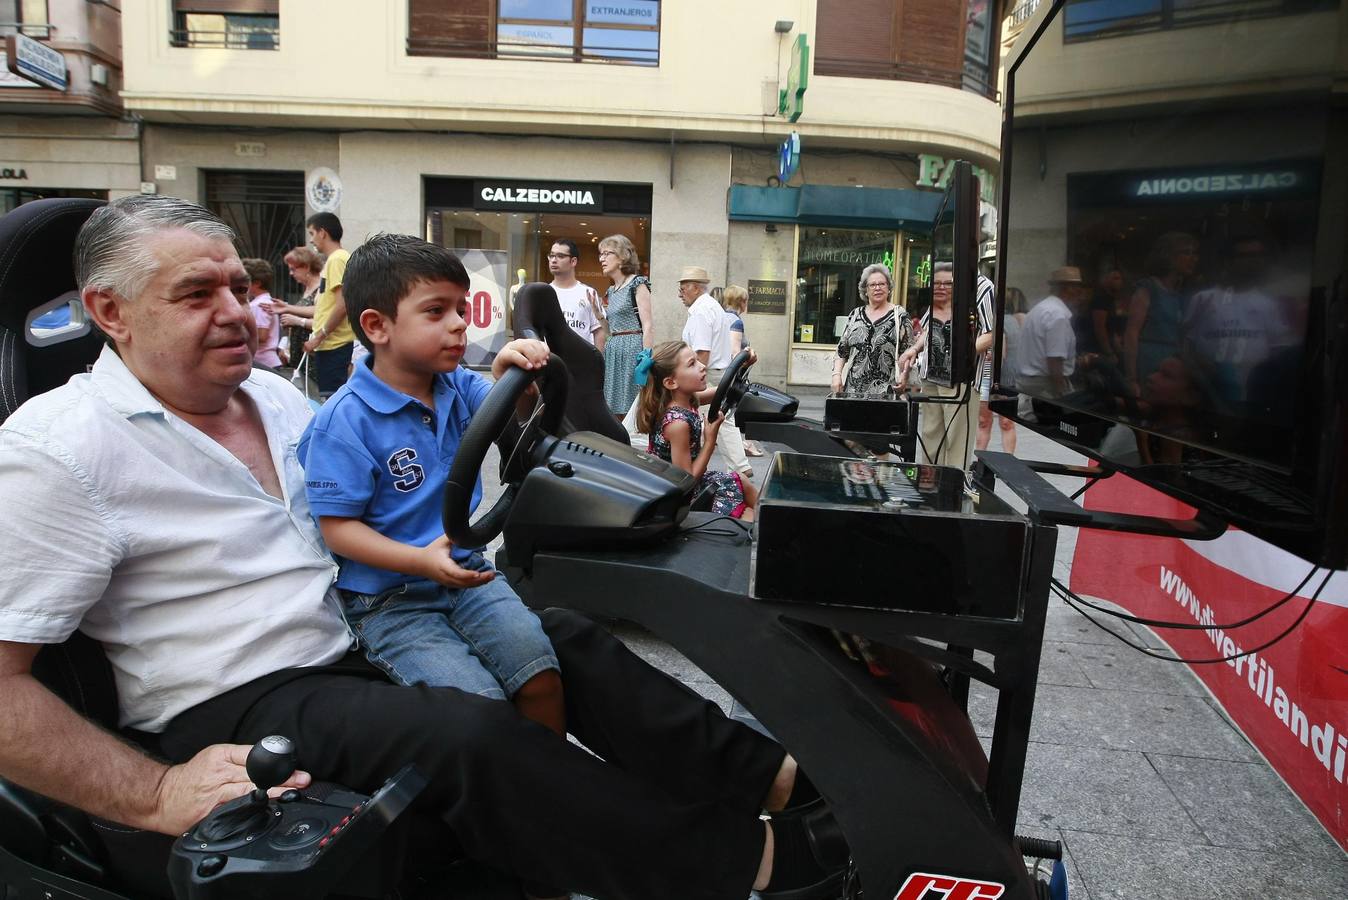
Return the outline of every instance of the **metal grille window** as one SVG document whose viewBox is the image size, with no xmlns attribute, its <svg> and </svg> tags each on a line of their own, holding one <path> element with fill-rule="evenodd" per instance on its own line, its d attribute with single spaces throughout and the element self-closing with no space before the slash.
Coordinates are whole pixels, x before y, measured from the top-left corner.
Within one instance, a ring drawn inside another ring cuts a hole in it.
<svg viewBox="0 0 1348 900">
<path fill-rule="evenodd" d="M 1195 26 L 1242 19 L 1251 19 L 1337 9 L 1339 0 L 1067 0 L 1064 11 L 1064 42 L 1072 42 L 1137 33 Z"/>
<path fill-rule="evenodd" d="M 659 63 L 660 0 L 409 0 L 408 55 L 524 59 L 656 66 Z"/>
<path fill-rule="evenodd" d="M 48 0 L 0 0 L 0 36 L 17 33 L 36 39 L 50 39 L 53 31 L 48 18 Z"/>
<path fill-rule="evenodd" d="M 253 50 L 279 50 L 279 0 L 174 0 L 174 26 L 170 34 L 170 45 L 178 47 L 215 48 Z"/>
<path fill-rule="evenodd" d="M 205 206 L 232 227 L 237 234 L 236 247 L 241 257 L 261 258 L 270 262 L 277 275 L 271 293 L 293 303 L 301 293 L 295 282 L 287 277 L 284 255 L 295 247 L 306 242 L 304 221 L 305 199 L 304 173 L 299 171 L 209 171 L 205 172 Z"/>
</svg>

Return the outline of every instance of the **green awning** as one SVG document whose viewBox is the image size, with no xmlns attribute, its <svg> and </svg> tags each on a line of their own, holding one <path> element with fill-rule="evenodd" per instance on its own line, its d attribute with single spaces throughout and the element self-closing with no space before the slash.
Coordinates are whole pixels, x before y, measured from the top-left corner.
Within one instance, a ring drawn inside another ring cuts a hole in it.
<svg viewBox="0 0 1348 900">
<path fill-rule="evenodd" d="M 928 232 L 943 196 L 942 192 L 913 190 L 817 185 L 806 185 L 799 187 L 774 187 L 743 185 L 730 185 L 728 204 L 729 220 L 789 223 L 892 230 L 901 229 Z"/>
</svg>

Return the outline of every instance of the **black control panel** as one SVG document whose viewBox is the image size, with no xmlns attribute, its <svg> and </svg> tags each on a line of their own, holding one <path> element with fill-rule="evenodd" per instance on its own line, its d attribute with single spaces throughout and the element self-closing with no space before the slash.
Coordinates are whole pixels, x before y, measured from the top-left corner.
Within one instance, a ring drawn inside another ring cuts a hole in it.
<svg viewBox="0 0 1348 900">
<path fill-rule="evenodd" d="M 956 468 L 804 454 L 777 453 L 760 492 L 751 580 L 751 596 L 762 599 L 1007 619 L 1019 618 L 1019 593 L 1015 588 L 1028 542 L 1028 521 L 990 491 L 975 496 L 966 491 L 964 473 Z"/>
<path fill-rule="evenodd" d="M 169 862 L 169 878 L 177 900 L 205 900 L 209 898 L 297 898 L 326 896 L 341 883 L 342 893 L 361 895 L 368 891 L 353 889 L 344 879 L 352 865 L 361 860 L 362 881 L 370 881 L 371 872 L 395 878 L 399 860 L 368 859 L 367 854 L 378 843 L 385 855 L 400 856 L 401 846 L 389 829 L 426 785 L 426 779 L 409 764 L 370 796 L 335 787 L 320 798 L 290 789 L 274 800 L 268 799 L 263 786 L 282 783 L 294 769 L 293 752 L 279 777 L 255 777 L 253 754 L 249 758 L 249 774 L 259 790 L 222 805 L 175 842 Z M 277 748 L 284 739 L 272 736 L 255 745 L 254 754 L 268 742 Z M 369 896 L 378 896 L 395 885 L 386 883 L 369 889 Z"/>
</svg>

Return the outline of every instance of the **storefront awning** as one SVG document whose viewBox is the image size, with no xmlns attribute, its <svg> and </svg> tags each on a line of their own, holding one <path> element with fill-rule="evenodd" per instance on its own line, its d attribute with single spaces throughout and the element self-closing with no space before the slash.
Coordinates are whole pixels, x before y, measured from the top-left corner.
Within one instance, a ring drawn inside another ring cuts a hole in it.
<svg viewBox="0 0 1348 900">
<path fill-rule="evenodd" d="M 893 230 L 899 229 L 928 231 L 943 197 L 941 192 L 912 190 L 816 185 L 796 187 L 773 187 L 732 184 L 729 189 L 728 206 L 730 220 L 790 223 Z"/>
</svg>

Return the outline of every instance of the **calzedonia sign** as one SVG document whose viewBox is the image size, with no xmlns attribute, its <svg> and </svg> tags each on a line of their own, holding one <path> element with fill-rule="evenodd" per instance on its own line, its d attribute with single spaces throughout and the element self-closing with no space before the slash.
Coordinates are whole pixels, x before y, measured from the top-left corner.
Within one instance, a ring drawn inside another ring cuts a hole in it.
<svg viewBox="0 0 1348 900">
<path fill-rule="evenodd" d="M 474 184 L 473 204 L 475 209 L 501 211 L 530 211 L 603 212 L 603 185 L 580 183 L 517 181 L 513 180 L 476 180 Z"/>
</svg>

